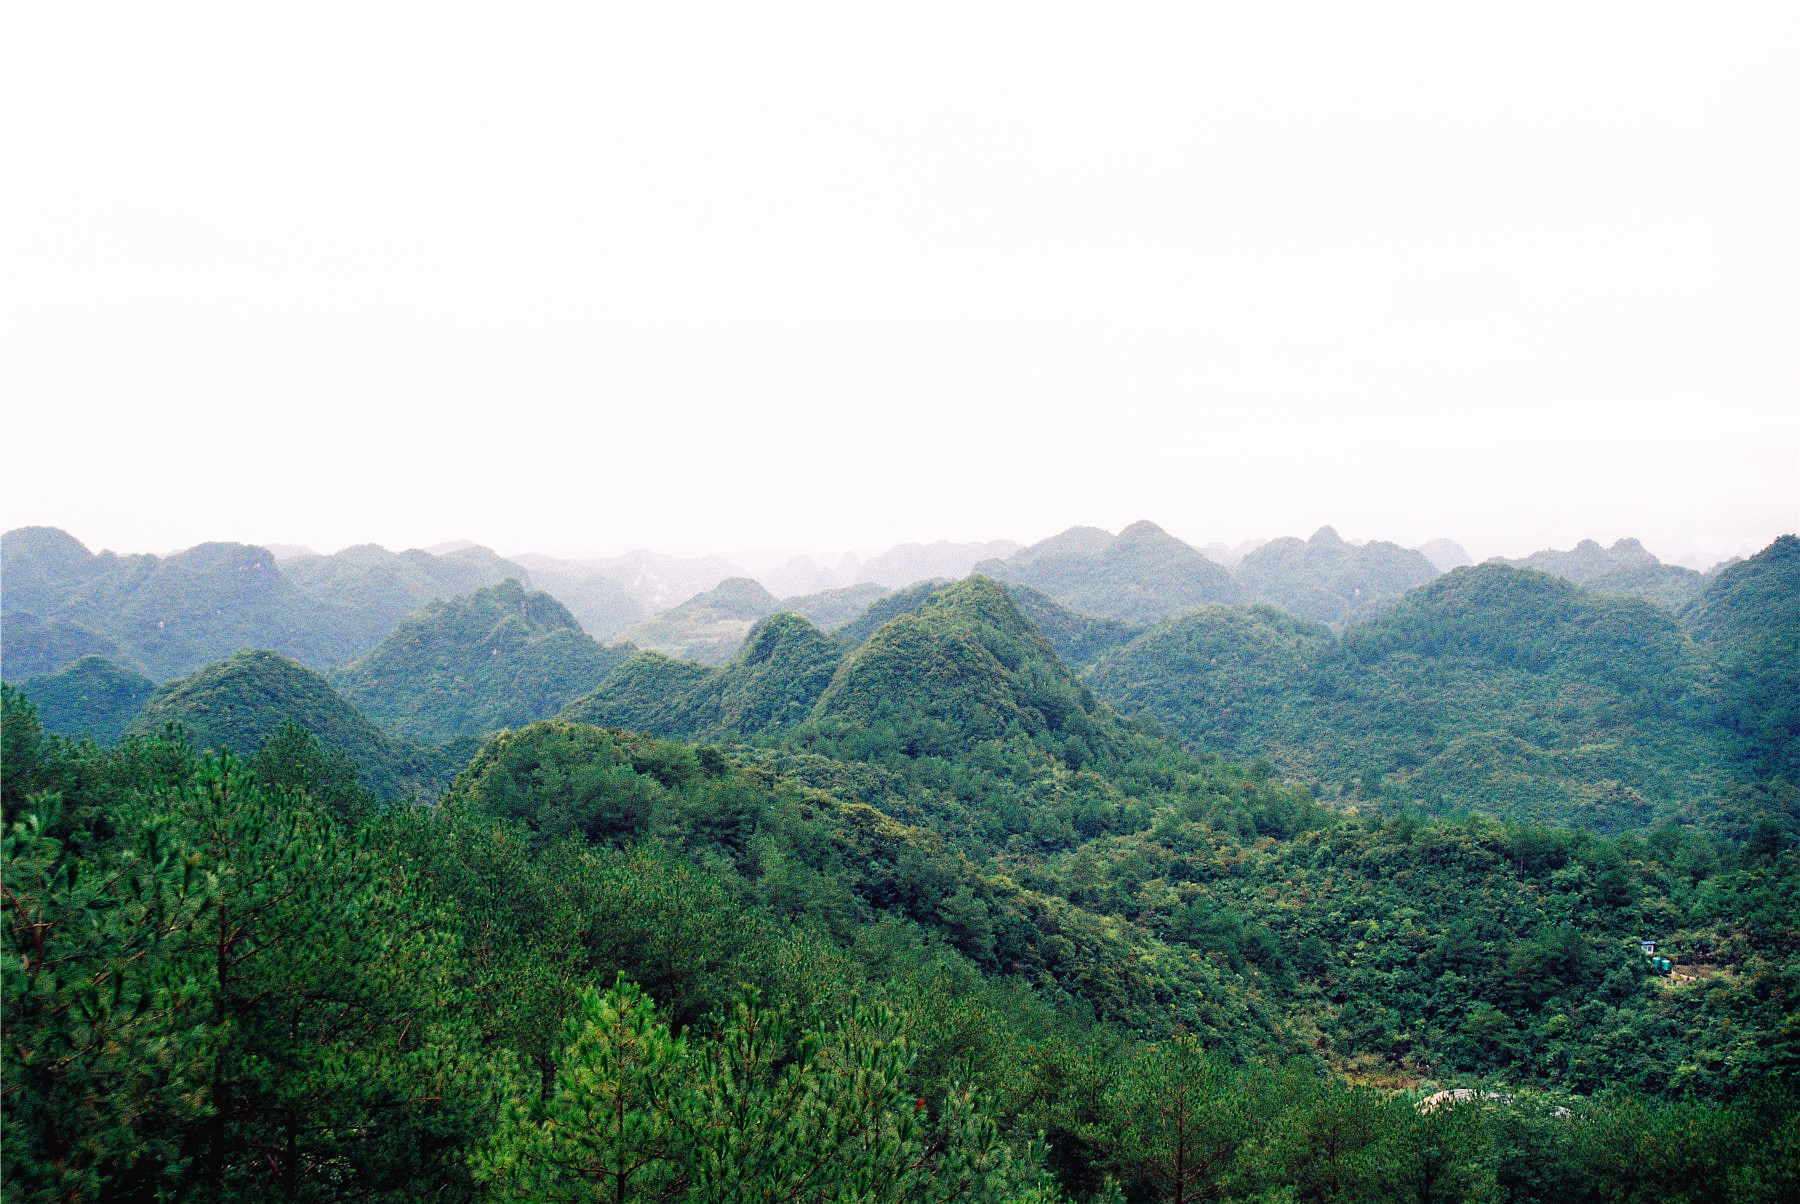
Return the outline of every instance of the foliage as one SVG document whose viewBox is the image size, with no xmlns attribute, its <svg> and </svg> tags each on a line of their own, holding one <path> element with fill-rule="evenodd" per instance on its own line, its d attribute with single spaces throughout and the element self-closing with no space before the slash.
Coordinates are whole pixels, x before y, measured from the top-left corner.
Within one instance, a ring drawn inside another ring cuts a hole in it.
<svg viewBox="0 0 1800 1204">
<path fill-rule="evenodd" d="M 336 822 L 301 793 L 263 791 L 229 756 L 195 761 L 175 749 L 163 767 L 120 782 L 107 813 L 114 837 L 102 840 L 90 830 L 54 837 L 55 793 L 35 793 L 6 833 L 5 1180 L 22 1198 L 75 1200 L 102 1196 L 237 1200 L 254 1189 L 293 1199 L 416 1199 L 467 1183 L 462 1152 L 491 1112 L 505 1067 L 483 1067 L 451 1021 L 461 1011 L 448 976 L 453 953 L 445 920 L 416 896 L 406 867 Z M 51 760 L 96 755 L 64 745 L 50 749 Z"/>
<path fill-rule="evenodd" d="M 1154 628 L 1093 667 L 1084 682 L 1126 713 L 1151 715 L 1200 746 L 1238 757 L 1266 756 L 1283 770 L 1338 798 L 1400 800 L 1440 814 L 1475 809 L 1518 821 L 1571 823 L 1611 830 L 1652 826 L 1670 817 L 1698 818 L 1700 801 L 1719 789 L 1725 768 L 1715 740 L 1708 660 L 1668 613 L 1638 600 L 1592 596 L 1549 576 L 1494 564 L 1454 571 L 1415 591 L 1387 612 L 1334 638 L 1328 630 L 1266 608 L 1211 608 Z"/>
<path fill-rule="evenodd" d="M 10 627 L 15 611 L 26 611 L 60 632 L 64 649 L 99 652 L 158 681 L 188 672 L 249 646 L 265 646 L 316 665 L 335 664 L 356 652 L 366 627 L 350 609 L 305 593 L 286 578 L 265 549 L 230 543 L 206 543 L 170 556 L 93 554 L 65 533 L 51 528 L 25 528 L 5 533 L 0 551 L 7 570 L 6 621 Z M 76 627 L 93 637 L 70 640 Z M 60 670 L 67 661 L 44 665 L 44 671 Z"/>
<path fill-rule="evenodd" d="M 727 579 L 710 591 L 696 595 L 674 607 L 623 629 L 616 640 L 676 657 L 721 666 L 741 644 L 755 621 L 781 608 L 777 599 L 755 580 L 740 577 Z"/>
<path fill-rule="evenodd" d="M 1592 540 L 1584 540 L 1568 551 L 1546 549 L 1507 563 L 1548 573 L 1579 584 L 1596 593 L 1636 596 L 1674 610 L 1698 596 L 1708 583 L 1704 576 L 1693 570 L 1662 563 L 1636 539 L 1624 538 L 1605 549 Z"/>
<path fill-rule="evenodd" d="M 88 735 L 103 742 L 115 739 L 156 687 L 149 679 L 99 656 L 84 656 L 56 673 L 26 680 L 20 687 L 36 704 L 42 722 L 47 731 L 72 736 Z"/>
<path fill-rule="evenodd" d="M 496 1199 L 648 1201 L 669 1200 L 767 1202 L 788 1200 L 981 1201 L 1048 1200 L 1055 1192 L 1002 1140 L 997 1126 L 968 1089 L 952 1089 L 934 1118 L 906 1087 L 914 1059 L 897 1014 L 880 1007 L 851 1010 L 826 1032 L 794 1035 L 784 1014 L 764 1007 L 753 987 L 741 992 L 723 1029 L 702 1042 L 673 1036 L 646 996 L 623 978 L 604 994 L 589 988 L 567 1026 L 554 1089 L 546 1099 L 519 1099 L 475 1168 Z"/>
<path fill-rule="evenodd" d="M 119 649 L 112 641 L 66 619 L 56 618 L 46 621 L 29 612 L 9 609 L 5 614 L 0 636 L 0 663 L 15 680 L 51 675 L 86 656 L 116 657 Z"/>
<path fill-rule="evenodd" d="M 976 566 L 976 573 L 1033 587 L 1066 606 L 1085 613 L 1138 622 L 1156 622 L 1210 603 L 1231 603 L 1240 600 L 1243 591 L 1228 571 L 1152 523 L 1140 520 L 1113 536 L 1091 528 L 1076 528 L 1017 552 L 1007 560 L 987 560 Z"/>
<path fill-rule="evenodd" d="M 1698 641 L 1717 658 L 1719 669 L 1719 719 L 1726 732 L 1726 743 L 1741 773 L 1752 779 L 1778 779 L 1800 784 L 1800 538 L 1788 534 L 1750 559 L 1724 567 L 1683 617 Z"/>
<path fill-rule="evenodd" d="M 396 737 L 432 743 L 518 726 L 555 714 L 568 702 L 594 688 L 628 655 L 624 650 L 605 648 L 581 630 L 572 615 L 548 594 L 527 591 L 514 579 L 460 598 L 435 602 L 401 622 L 379 646 L 329 676 L 344 697 Z"/>
<path fill-rule="evenodd" d="M 196 746 L 215 749 L 257 749 L 286 722 L 296 723 L 313 733 L 327 749 L 347 755 L 359 765 L 366 785 L 385 796 L 416 788 L 436 788 L 457 754 L 455 749 L 431 750 L 390 738 L 338 694 L 322 677 L 273 652 L 242 652 L 188 677 L 159 686 L 126 727 L 127 734 L 150 735 L 171 724 L 179 726 Z"/>
<path fill-rule="evenodd" d="M 767 618 L 725 667 L 635 655 L 567 713 L 659 723 L 683 741 L 558 719 L 504 731 L 477 749 L 433 806 L 386 802 L 360 782 L 352 751 L 401 781 L 416 759 L 292 661 L 252 653 L 160 690 L 156 709 L 110 748 L 46 734 L 26 696 L 0 687 L 6 1030 L 0 1056 L 8 1198 L 577 1199 L 1507 1200 L 1792 1199 L 1800 1056 L 1800 849 L 1780 814 L 1794 793 L 1781 776 L 1733 784 L 1733 823 L 1636 825 L 1621 834 L 1448 815 L 1390 796 L 1376 807 L 1327 807 L 1262 764 L 1197 754 L 1111 711 L 1056 652 L 1105 646 L 1120 630 L 977 578 L 901 598 L 883 625 L 842 643 L 791 613 Z M 1273 682 L 1301 715 L 1297 682 L 1347 691 L 1323 741 L 1424 740 L 1487 709 L 1505 720 L 1487 776 L 1540 755 L 1597 756 L 1552 740 L 1600 720 L 1576 704 L 1605 700 L 1614 739 L 1706 737 L 1727 713 L 1751 718 L 1784 666 L 1784 595 L 1776 555 L 1730 576 L 1687 634 L 1657 609 L 1497 565 L 1447 575 L 1345 637 L 1267 609 L 1202 611 L 1203 622 L 1158 625 L 1103 658 L 1089 681 L 1179 629 L 1166 657 L 1228 721 Z M 1746 692 L 1717 689 L 1710 665 L 1739 654 Z M 252 762 L 197 751 L 163 720 L 180 720 L 198 746 L 257 750 Z M 1433 756 L 1483 766 L 1466 731 Z M 1676 967 L 1657 974 L 1637 945 L 1647 937 Z M 1346 802 L 1375 793 L 1356 762 Z M 1752 746 L 1720 751 L 1719 780 Z"/>
<path fill-rule="evenodd" d="M 1246 555 L 1233 571 L 1248 599 L 1273 605 L 1300 618 L 1320 623 L 1343 624 L 1363 620 L 1392 605 L 1400 596 L 1440 575 L 1437 569 L 1422 553 L 1377 540 L 1356 546 L 1343 541 L 1331 527 L 1322 528 L 1306 541 L 1287 537 L 1271 541 Z"/>
</svg>

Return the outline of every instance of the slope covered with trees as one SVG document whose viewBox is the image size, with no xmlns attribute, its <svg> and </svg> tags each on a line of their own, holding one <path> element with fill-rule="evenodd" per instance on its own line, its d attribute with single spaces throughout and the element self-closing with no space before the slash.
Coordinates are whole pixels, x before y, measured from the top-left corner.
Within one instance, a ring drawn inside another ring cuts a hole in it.
<svg viewBox="0 0 1800 1204">
<path fill-rule="evenodd" d="M 714 668 L 652 652 L 637 653 L 594 691 L 570 704 L 561 717 L 578 722 L 637 730 L 660 735 L 706 738 L 741 738 L 802 723 L 836 671 L 844 650 L 800 615 L 782 611 L 756 623 L 742 647 L 725 666 Z"/>
<path fill-rule="evenodd" d="M 1543 574 L 1493 564 L 1455 571 L 1412 593 L 1387 613 L 1334 637 L 1329 630 L 1268 608 L 1211 608 L 1153 629 L 1097 664 L 1085 678 L 1095 691 L 1128 713 L 1152 715 L 1198 746 L 1245 758 L 1261 756 L 1335 797 L 1401 800 L 1437 813 L 1479 809 L 1514 821 L 1557 822 L 1615 830 L 1699 815 L 1717 796 L 1724 767 L 1713 735 L 1708 662 L 1669 612 L 1635 599 L 1595 596 Z"/>
<path fill-rule="evenodd" d="M 1722 568 L 1683 616 L 1696 641 L 1714 657 L 1718 672 L 1719 718 L 1730 755 L 1743 779 L 1755 781 L 1775 779 L 1800 785 L 1800 538 L 1788 534 L 1748 560 Z"/>
<path fill-rule="evenodd" d="M 151 735 L 174 724 L 193 748 L 257 751 L 286 724 L 295 724 L 313 734 L 328 752 L 348 757 L 359 766 L 366 786 L 382 795 L 397 795 L 411 789 L 435 790 L 468 754 L 472 743 L 432 749 L 394 739 L 333 690 L 324 678 L 287 658 L 269 651 L 246 651 L 156 688 L 125 727 L 126 735 Z"/>
<path fill-rule="evenodd" d="M 1267 603 L 1303 619 L 1330 624 L 1352 623 L 1379 613 L 1406 592 L 1439 576 L 1439 570 L 1422 553 L 1377 540 L 1358 545 L 1344 542 L 1331 527 L 1323 527 L 1307 540 L 1288 538 L 1273 540 L 1245 556 L 1233 571 L 1248 600 Z"/>
<path fill-rule="evenodd" d="M 338 664 L 359 649 L 367 628 L 350 608 L 323 601 L 297 588 L 282 575 L 267 550 L 239 544 L 209 542 L 170 556 L 95 554 L 64 532 L 51 528 L 22 528 L 0 536 L 0 559 L 5 571 L 4 620 L 9 629 L 25 615 L 35 616 L 40 634 L 60 633 L 50 643 L 80 655 L 96 651 L 160 681 L 190 671 L 248 646 L 266 646 L 314 665 Z M 32 667 L 52 672 L 64 666 L 39 659 Z"/>
<path fill-rule="evenodd" d="M 401 622 L 378 647 L 330 675 L 330 682 L 345 698 L 389 732 L 404 739 L 435 743 L 524 724 L 554 715 L 570 701 L 594 688 L 628 656 L 628 650 L 604 647 L 583 631 L 571 613 L 548 594 L 530 591 L 511 579 L 463 597 L 435 602 Z"/>
<path fill-rule="evenodd" d="M 1475 823 L 1350 818 L 1232 763 L 1196 757 L 1119 721 L 1081 693 L 1000 588 L 976 580 L 887 625 L 842 665 L 810 721 L 756 747 L 691 745 L 569 723 L 542 723 L 489 741 L 434 807 L 373 809 L 337 788 L 322 749 L 284 728 L 249 767 L 150 737 L 107 751 L 44 739 L 19 696 L 5 691 L 6 990 L 4 1174 L 26 1195 L 239 1198 L 269 1182 L 294 1199 L 768 1198 L 808 1182 L 885 1199 L 1072 1200 L 1494 1198 L 1786 1199 L 1795 1184 L 1795 893 L 1800 857 L 1776 827 L 1739 843 L 1672 828 L 1647 840 Z M 941 700 L 920 680 L 899 712 L 884 713 L 866 686 L 914 662 L 949 676 Z M 1657 978 L 1634 942 L 1655 934 L 1690 976 Z M 1057 737 L 1082 721 L 1092 728 L 1079 768 Z"/>
<path fill-rule="evenodd" d="M 461 547 L 440 555 L 416 548 L 395 553 L 373 543 L 346 548 L 329 555 L 306 555 L 281 561 L 281 571 L 299 588 L 358 614 L 360 650 L 374 646 L 404 618 L 434 601 L 467 594 L 511 578 L 530 580 L 517 565 L 480 546 Z"/>
<path fill-rule="evenodd" d="M 1569 550 L 1546 549 L 1506 563 L 1542 571 L 1582 585 L 1597 593 L 1622 594 L 1644 598 L 1675 609 L 1695 598 L 1706 585 L 1702 573 L 1675 565 L 1664 564 L 1635 538 L 1621 538 L 1607 549 L 1592 540 L 1584 540 Z"/>
<path fill-rule="evenodd" d="M 721 667 L 740 650 L 758 621 L 783 611 L 800 615 L 817 627 L 829 629 L 853 621 L 886 593 L 882 587 L 870 584 L 856 585 L 779 600 L 753 578 L 733 578 L 672 608 L 620 631 L 617 641 L 678 658 Z"/>
<path fill-rule="evenodd" d="M 19 686 L 36 706 L 45 731 L 76 738 L 87 736 L 102 742 L 114 741 L 157 687 L 145 676 L 100 657 L 91 655 L 80 658 L 57 673 L 25 679 Z"/>
<path fill-rule="evenodd" d="M 45 619 L 26 611 L 9 611 L 0 617 L 0 666 L 10 678 L 20 679 L 53 673 L 86 656 L 116 657 L 118 646 L 105 637 L 63 618 Z"/>
<path fill-rule="evenodd" d="M 1114 536 L 1098 529 L 1078 527 L 1026 548 L 1003 560 L 991 559 L 976 566 L 975 571 L 1002 581 L 1023 583 L 1080 612 L 1146 623 L 1184 613 L 1209 603 L 1238 602 L 1243 594 L 1230 572 L 1149 521 L 1139 521 Z"/>
</svg>

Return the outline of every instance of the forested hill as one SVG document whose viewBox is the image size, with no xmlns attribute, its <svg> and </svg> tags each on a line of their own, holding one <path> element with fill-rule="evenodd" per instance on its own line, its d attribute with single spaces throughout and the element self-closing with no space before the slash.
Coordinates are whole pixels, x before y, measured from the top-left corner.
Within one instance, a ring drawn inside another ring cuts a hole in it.
<svg viewBox="0 0 1800 1204">
<path fill-rule="evenodd" d="M 1597 593 L 1620 594 L 1642 597 L 1669 607 L 1679 607 L 1695 598 L 1705 586 L 1705 576 L 1694 570 L 1662 563 L 1636 539 L 1624 538 L 1605 549 L 1593 540 L 1584 540 L 1568 551 L 1546 549 L 1507 563 L 1546 572 L 1582 585 Z"/>
<path fill-rule="evenodd" d="M 345 757 L 359 767 L 364 787 L 384 797 L 400 797 L 412 790 L 433 795 L 468 756 L 475 742 L 466 741 L 433 748 L 390 737 L 332 689 L 325 679 L 287 658 L 268 651 L 246 651 L 155 689 L 125 727 L 126 735 L 153 736 L 172 724 L 195 749 L 257 751 L 291 723 L 313 734 L 328 753 Z"/>
<path fill-rule="evenodd" d="M 1735 840 L 1672 826 L 1640 839 L 1490 822 L 1346 816 L 1240 763 L 1195 755 L 1122 722 L 1084 692 L 1002 588 L 974 578 L 885 623 L 848 654 L 795 615 L 764 620 L 737 663 L 742 697 L 774 709 L 780 684 L 837 664 L 801 723 L 768 723 L 751 744 L 689 744 L 569 722 L 537 723 L 487 741 L 433 805 L 373 807 L 298 728 L 212 730 L 246 760 L 207 758 L 152 734 L 108 748 L 43 738 L 26 699 L 2 690 L 7 1041 L 0 1049 L 7 1122 L 0 1145 L 9 1198 L 236 1200 L 271 1191 L 296 1199 L 581 1200 L 781 1199 L 806 1182 L 825 1199 L 1036 1201 L 1501 1199 L 1790 1200 L 1800 1159 L 1796 1105 L 1800 855 L 1777 823 Z M 283 693 L 324 728 L 356 726 L 300 666 L 250 653 L 159 696 L 170 717 L 231 716 Z M 1666 974 L 1639 950 L 1652 937 L 1674 965 Z"/>
<path fill-rule="evenodd" d="M 140 674 L 95 654 L 82 657 L 58 672 L 25 679 L 20 688 L 37 706 L 44 729 L 72 736 L 90 736 L 105 743 L 116 739 L 155 689 L 155 684 Z"/>
<path fill-rule="evenodd" d="M 1206 603 L 1239 601 L 1243 591 L 1228 571 L 1152 523 L 1145 521 L 1131 524 L 1115 536 L 1095 528 L 1078 527 L 1021 550 L 1004 560 L 989 560 L 977 565 L 974 572 L 1033 587 L 1078 611 L 1133 621 L 1153 621 L 1189 611 Z"/>
<path fill-rule="evenodd" d="M 511 579 L 461 598 L 435 602 L 405 620 L 376 648 L 330 675 L 331 683 L 351 702 L 391 734 L 431 744 L 521 725 L 554 714 L 570 701 L 594 688 L 630 653 L 625 649 L 604 647 L 582 629 L 568 610 L 546 593 L 528 591 Z"/>
<path fill-rule="evenodd" d="M 807 718 L 815 701 L 829 683 L 844 653 L 840 645 L 798 614 L 780 612 L 756 622 L 744 644 L 726 665 L 715 668 L 649 651 L 635 653 L 592 692 L 571 703 L 561 714 L 565 719 L 602 726 L 626 728 L 666 736 L 737 739 L 794 726 Z"/>
<path fill-rule="evenodd" d="M 1022 550 L 1011 543 L 902 545 L 864 563 L 850 557 L 834 571 L 772 571 L 767 580 L 824 582 L 862 575 L 863 582 L 779 598 L 719 557 L 684 559 L 640 551 L 616 558 L 578 561 L 529 554 L 508 560 L 478 545 L 445 545 L 437 552 L 362 545 L 323 555 L 298 549 L 278 559 L 262 547 L 210 543 L 165 557 L 94 554 L 67 533 L 51 528 L 20 528 L 0 540 L 5 579 L 2 668 L 13 681 L 57 672 L 84 655 L 99 655 L 158 680 L 185 673 L 244 648 L 269 647 L 324 672 L 372 650 L 404 618 L 428 605 L 513 579 L 554 596 L 594 637 L 722 666 L 760 617 L 790 609 L 827 631 L 843 627 L 891 589 L 905 595 L 931 578 L 961 576 L 976 555 L 1001 551 L 978 564 L 979 572 L 1035 592 L 1086 618 L 1142 624 L 1176 618 L 1209 604 L 1259 602 L 1340 628 L 1373 616 L 1438 571 L 1422 553 L 1379 542 L 1350 544 L 1325 527 L 1306 540 L 1253 541 L 1227 554 L 1228 569 L 1148 521 L 1117 533 L 1081 526 Z M 1675 609 L 1696 597 L 1704 579 L 1690 570 L 1661 564 L 1632 539 L 1606 550 L 1588 541 L 1570 552 L 1540 552 L 1522 562 L 1568 578 L 1595 592 L 1637 595 Z M 1431 546 L 1446 564 L 1468 558 L 1455 546 L 1439 540 Z M 1063 649 L 1080 661 L 1091 649 Z"/>
<path fill-rule="evenodd" d="M 1247 600 L 1268 603 L 1300 618 L 1327 623 L 1355 622 L 1378 613 L 1406 592 L 1437 577 L 1440 571 L 1422 553 L 1377 540 L 1356 546 L 1343 541 L 1331 527 L 1324 527 L 1304 541 L 1292 538 L 1273 540 L 1245 556 L 1233 570 Z"/>
<path fill-rule="evenodd" d="M 797 614 L 822 627 L 836 627 L 851 621 L 887 592 L 880 585 L 862 584 L 779 600 L 754 579 L 734 577 L 667 610 L 619 631 L 615 642 L 711 665 L 724 665 L 741 646 L 757 621 L 783 610 Z"/>
<path fill-rule="evenodd" d="M 266 646 L 311 664 L 330 665 L 348 658 L 369 635 L 370 626 L 356 610 L 306 593 L 282 575 L 267 550 L 238 544 L 207 543 L 170 556 L 95 554 L 65 533 L 52 528 L 22 528 L 0 536 L 0 564 L 4 570 L 3 625 L 7 630 L 6 672 L 19 678 L 58 671 L 83 654 L 99 653 L 159 680 L 185 673 L 249 646 Z"/>
<path fill-rule="evenodd" d="M 1682 617 L 1699 645 L 1709 651 L 1717 664 L 1721 722 L 1730 750 L 1745 777 L 1800 783 L 1800 537 L 1788 534 L 1748 560 L 1733 563 L 1720 570 Z"/>
<path fill-rule="evenodd" d="M 760 621 L 736 656 L 721 668 L 708 668 L 652 652 L 640 653 L 563 713 L 563 718 L 684 737 L 735 738 L 802 728 L 801 741 L 851 742 L 868 754 L 877 741 L 912 755 L 953 755 L 977 743 L 1016 734 L 1056 740 L 1058 752 L 1077 763 L 1095 754 L 1085 741 L 1113 739 L 1118 725 L 1074 680 L 1049 642 L 997 582 L 977 576 L 917 592 L 908 605 L 853 644 L 827 636 L 800 615 L 783 612 Z"/>
<path fill-rule="evenodd" d="M 511 578 L 530 580 L 520 567 L 482 546 L 459 548 L 441 555 L 415 549 L 395 553 L 372 543 L 344 549 L 329 555 L 307 555 L 280 561 L 281 572 L 301 588 L 365 616 L 367 644 L 374 645 L 402 619 L 431 602 L 469 593 Z"/>
<path fill-rule="evenodd" d="M 1792 761 L 1796 637 L 1800 623 L 1792 605 L 1796 540 L 1786 536 L 1756 557 L 1719 574 L 1685 618 L 1640 599 L 1592 594 L 1548 575 L 1494 564 L 1456 570 L 1409 594 L 1391 610 L 1341 635 L 1268 608 L 1209 608 L 1153 628 L 1098 660 L 1083 676 L 1089 686 L 1127 713 L 1151 715 L 1199 746 L 1246 758 L 1261 756 L 1333 797 L 1410 803 L 1438 813 L 1478 809 L 1503 818 L 1619 829 L 1730 813 L 1741 801 L 1734 786 L 1764 780 Z"/>
</svg>

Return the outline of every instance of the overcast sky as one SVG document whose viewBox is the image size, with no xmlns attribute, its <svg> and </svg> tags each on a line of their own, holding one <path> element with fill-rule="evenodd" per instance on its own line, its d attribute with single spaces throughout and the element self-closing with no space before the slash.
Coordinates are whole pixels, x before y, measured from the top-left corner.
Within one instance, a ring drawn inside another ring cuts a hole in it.
<svg viewBox="0 0 1800 1204">
<path fill-rule="evenodd" d="M 1457 538 L 1480 556 L 1635 534 L 1666 557 L 1757 548 L 1800 519 L 1800 6 L 1769 4 L 819 4 L 379 4 L 11 4 L 0 39 L 0 287 L 4 293 L 0 522 L 61 525 L 95 547 L 164 551 L 206 539 L 402 547 L 466 536 L 509 552 L 879 547 L 906 539 L 1036 539 L 1078 522 L 1115 528 L 1144 516 L 1197 543 L 1337 528 L 1348 538 Z"/>
</svg>

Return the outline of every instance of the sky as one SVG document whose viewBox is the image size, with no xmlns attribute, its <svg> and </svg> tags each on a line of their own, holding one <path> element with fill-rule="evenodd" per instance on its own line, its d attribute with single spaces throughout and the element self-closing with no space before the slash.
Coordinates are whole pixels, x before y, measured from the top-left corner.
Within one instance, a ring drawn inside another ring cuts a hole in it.
<svg viewBox="0 0 1800 1204">
<path fill-rule="evenodd" d="M 1792 4 L 987 4 L 11 5 L 0 35 L 0 525 L 60 525 L 95 548 L 163 552 L 204 540 L 405 547 L 467 537 L 509 553 L 879 548 L 904 540 L 1038 539 L 1079 522 L 1115 529 L 1146 516 L 1195 544 L 1336 529 L 1348 538 L 1457 539 L 1480 557 L 1633 535 L 1670 560 L 1750 552 L 1800 523 L 1800 9 Z"/>
</svg>

